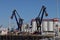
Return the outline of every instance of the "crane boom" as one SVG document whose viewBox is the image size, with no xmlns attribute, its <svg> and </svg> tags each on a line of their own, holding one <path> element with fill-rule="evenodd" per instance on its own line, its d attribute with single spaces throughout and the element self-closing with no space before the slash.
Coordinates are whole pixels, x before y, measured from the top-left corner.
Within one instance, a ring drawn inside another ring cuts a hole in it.
<svg viewBox="0 0 60 40">
<path fill-rule="evenodd" d="M 15 16 L 16 24 L 17 22 L 18 30 L 22 31 L 21 30 L 21 27 L 23 23 L 23 19 L 21 18 L 20 17 L 16 10 L 13 10 L 13 12 L 11 18 L 12 20 L 14 15 Z M 16 14 L 18 15 L 19 19 L 17 19 Z"/>
<path fill-rule="evenodd" d="M 43 5 L 39 14 L 35 19 L 37 24 L 37 31 L 40 26 L 40 32 L 41 32 L 41 24 L 43 19 L 44 13 L 47 17 L 48 15 L 46 11 L 46 7 L 44 6 Z M 42 14 L 41 15 L 41 13 L 42 13 Z M 41 16 L 41 17 L 40 18 L 40 16 Z M 40 34 L 41 34 L 41 33 L 40 33 Z"/>
</svg>

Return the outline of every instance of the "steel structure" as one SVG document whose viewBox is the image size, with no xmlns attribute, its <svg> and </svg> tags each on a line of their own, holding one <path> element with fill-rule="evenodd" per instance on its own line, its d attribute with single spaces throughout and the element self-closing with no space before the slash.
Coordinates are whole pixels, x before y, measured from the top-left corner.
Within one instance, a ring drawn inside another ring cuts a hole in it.
<svg viewBox="0 0 60 40">
<path fill-rule="evenodd" d="M 23 20 L 19 15 L 16 10 L 13 10 L 11 18 L 12 20 L 14 16 L 18 27 L 18 31 L 19 29 L 21 32 L 22 23 L 23 25 Z M 17 14 L 19 18 L 17 19 L 16 13 Z"/>
<path fill-rule="evenodd" d="M 47 16 L 48 16 L 47 12 L 46 11 L 46 7 L 43 5 L 40 11 L 38 16 L 35 18 L 37 25 L 37 31 L 40 27 L 40 35 L 41 33 L 41 24 L 43 19 L 44 13 L 46 17 Z M 41 15 L 41 13 L 42 13 L 42 14 Z"/>
</svg>

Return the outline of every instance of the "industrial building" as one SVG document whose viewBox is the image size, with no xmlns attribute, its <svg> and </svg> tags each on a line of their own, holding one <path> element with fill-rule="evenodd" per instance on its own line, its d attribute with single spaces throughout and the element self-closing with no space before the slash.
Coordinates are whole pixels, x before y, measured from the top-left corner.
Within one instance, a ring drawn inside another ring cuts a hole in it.
<svg viewBox="0 0 60 40">
<path fill-rule="evenodd" d="M 0 28 L 0 35 L 7 35 L 8 33 L 8 29 L 6 28 Z"/>
<path fill-rule="evenodd" d="M 43 21 L 41 25 L 42 26 L 42 29 L 41 30 L 44 33 L 44 32 L 49 32 L 50 33 L 50 32 L 53 33 L 53 32 L 57 32 L 60 27 L 59 23 L 60 23 L 58 18 L 53 18 L 53 19 L 43 19 Z M 27 24 L 23 24 L 22 29 L 23 31 L 25 31 L 25 32 L 30 32 L 33 33 L 34 31 L 37 31 L 37 25 L 36 25 L 36 21 L 33 19 L 32 21 L 34 22 L 32 22 L 33 25 L 30 25 L 29 23 L 27 28 Z M 31 28 L 30 27 L 31 27 Z M 29 29 L 30 28 L 30 29 Z M 58 28 L 58 29 L 57 29 Z"/>
</svg>

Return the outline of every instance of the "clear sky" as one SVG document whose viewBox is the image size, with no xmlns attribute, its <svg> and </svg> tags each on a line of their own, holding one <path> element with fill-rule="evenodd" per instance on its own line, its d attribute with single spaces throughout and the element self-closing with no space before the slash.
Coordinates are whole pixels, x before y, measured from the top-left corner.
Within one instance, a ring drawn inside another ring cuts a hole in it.
<svg viewBox="0 0 60 40">
<path fill-rule="evenodd" d="M 42 5 L 45 5 L 46 7 L 46 11 L 48 12 L 49 16 L 46 18 L 54 18 L 59 17 L 60 19 L 59 15 L 60 17 L 60 10 L 59 12 L 60 8 L 60 0 L 58 0 L 58 17 L 57 14 L 57 0 L 0 0 L 0 25 L 3 25 L 3 27 L 8 27 L 9 23 L 9 19 L 10 20 L 10 22 L 13 22 L 12 25 L 13 23 L 16 24 L 16 22 L 14 18 L 13 21 L 11 21 L 10 17 L 12 13 L 12 12 L 15 8 L 21 17 L 22 18 L 24 19 L 24 22 L 30 22 L 32 18 L 34 18 L 38 15 Z"/>
</svg>

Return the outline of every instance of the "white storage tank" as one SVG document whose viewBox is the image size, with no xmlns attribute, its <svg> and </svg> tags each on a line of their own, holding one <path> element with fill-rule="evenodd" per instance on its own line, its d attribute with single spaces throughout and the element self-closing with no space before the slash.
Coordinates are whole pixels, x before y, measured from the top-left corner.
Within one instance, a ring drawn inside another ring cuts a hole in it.
<svg viewBox="0 0 60 40">
<path fill-rule="evenodd" d="M 58 34 L 60 37 L 60 21 L 59 19 L 58 28 L 59 26 L 58 31 L 59 33 Z"/>
<path fill-rule="evenodd" d="M 53 19 L 54 25 L 54 27 L 58 27 L 58 25 L 59 19 L 55 18 Z"/>
<path fill-rule="evenodd" d="M 58 25 L 59 19 L 58 18 L 54 18 L 53 23 L 54 21 L 54 31 L 56 34 L 57 36 L 58 34 Z"/>
<path fill-rule="evenodd" d="M 55 17 L 53 21 L 54 23 L 54 29 L 58 31 L 58 21 L 60 21 L 56 18 Z"/>
<path fill-rule="evenodd" d="M 34 20 L 33 18 L 31 22 L 32 24 L 32 33 L 33 33 L 37 30 L 37 26 L 35 18 Z"/>
<path fill-rule="evenodd" d="M 28 27 L 30 27 L 26 25 L 28 24 L 23 24 L 22 27 L 22 32 L 28 32 Z"/>
<path fill-rule="evenodd" d="M 26 28 L 25 30 L 26 24 L 23 24 L 22 27 L 22 32 L 26 32 Z"/>
<path fill-rule="evenodd" d="M 58 24 L 59 30 L 60 33 L 60 20 Z"/>
<path fill-rule="evenodd" d="M 42 30 L 44 31 L 48 31 L 48 27 L 47 29 L 48 25 L 48 20 L 47 19 L 43 19 L 42 24 Z"/>
<path fill-rule="evenodd" d="M 54 31 L 53 24 L 53 19 L 49 19 L 48 22 L 48 30 L 49 32 L 53 32 Z"/>
<path fill-rule="evenodd" d="M 32 28 L 31 24 L 29 24 L 29 27 L 28 30 L 30 34 L 32 32 Z"/>
</svg>

